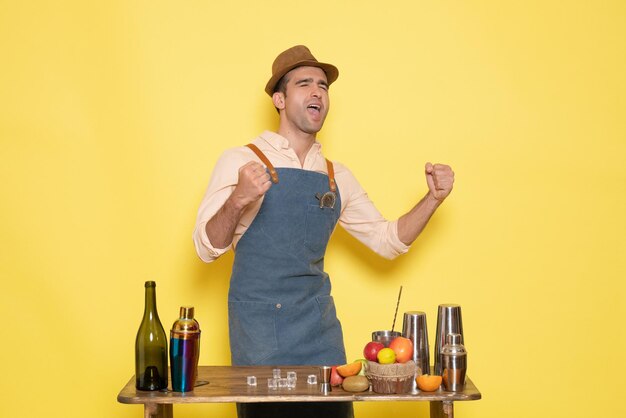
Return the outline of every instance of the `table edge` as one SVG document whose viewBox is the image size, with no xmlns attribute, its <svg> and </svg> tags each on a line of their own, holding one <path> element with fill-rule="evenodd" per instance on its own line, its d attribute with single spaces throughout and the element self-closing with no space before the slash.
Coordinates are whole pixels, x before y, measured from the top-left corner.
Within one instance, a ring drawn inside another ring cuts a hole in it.
<svg viewBox="0 0 626 418">
<path fill-rule="evenodd" d="M 174 404 L 217 403 L 249 403 L 288 402 L 372 402 L 387 401 L 410 402 L 458 402 L 479 400 L 483 397 L 468 375 L 466 385 L 472 389 L 468 392 L 448 392 L 441 389 L 435 392 L 425 392 L 394 394 L 383 394 L 370 391 L 357 393 L 346 392 L 341 389 L 341 393 L 332 393 L 325 395 L 315 393 L 301 394 L 291 394 L 283 392 L 262 396 L 253 396 L 245 394 L 235 394 L 212 396 L 198 395 L 193 392 L 182 393 L 169 391 L 165 392 L 158 391 L 152 392 L 140 391 L 138 397 L 136 393 L 129 393 L 128 388 L 134 387 L 135 382 L 134 375 L 116 397 L 118 402 L 124 404 Z M 212 366 L 200 366 L 204 367 L 214 367 Z"/>
</svg>

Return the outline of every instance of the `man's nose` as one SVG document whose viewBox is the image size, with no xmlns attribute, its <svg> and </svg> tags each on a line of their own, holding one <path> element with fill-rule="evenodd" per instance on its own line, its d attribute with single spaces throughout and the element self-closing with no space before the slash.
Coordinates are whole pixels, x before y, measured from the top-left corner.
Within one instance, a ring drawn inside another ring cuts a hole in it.
<svg viewBox="0 0 626 418">
<path fill-rule="evenodd" d="M 322 95 L 321 90 L 322 90 L 320 86 L 316 85 L 312 87 L 311 95 L 316 98 L 321 98 Z"/>
</svg>

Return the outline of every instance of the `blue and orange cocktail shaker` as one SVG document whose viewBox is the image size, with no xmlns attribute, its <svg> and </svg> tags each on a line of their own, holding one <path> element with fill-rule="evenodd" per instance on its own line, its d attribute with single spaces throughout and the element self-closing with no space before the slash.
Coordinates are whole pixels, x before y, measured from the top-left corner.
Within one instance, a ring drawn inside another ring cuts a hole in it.
<svg viewBox="0 0 626 418">
<path fill-rule="evenodd" d="M 170 335 L 170 361 L 172 390 L 178 392 L 185 392 L 192 391 L 196 382 L 199 357 L 200 333 L 200 328 L 198 323 L 194 318 L 194 307 L 180 307 L 180 318 L 174 322 Z"/>
</svg>

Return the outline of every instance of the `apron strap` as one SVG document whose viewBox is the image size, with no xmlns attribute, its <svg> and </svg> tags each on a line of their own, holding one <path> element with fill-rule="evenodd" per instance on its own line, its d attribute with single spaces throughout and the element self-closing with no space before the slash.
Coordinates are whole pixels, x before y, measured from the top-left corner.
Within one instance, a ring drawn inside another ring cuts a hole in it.
<svg viewBox="0 0 626 418">
<path fill-rule="evenodd" d="M 330 191 L 335 192 L 336 192 L 336 185 L 334 177 L 334 171 L 333 164 L 330 160 L 326 159 L 328 176 L 329 178 L 329 183 Z"/>
<path fill-rule="evenodd" d="M 268 169 L 273 183 L 278 183 L 278 175 L 274 167 L 269 160 L 265 155 L 256 145 L 250 143 L 245 146 L 250 148 L 265 165 Z M 330 160 L 326 159 L 327 169 L 329 180 L 329 187 L 331 192 L 336 192 L 337 188 L 334 176 L 334 171 L 333 164 Z"/>
<path fill-rule="evenodd" d="M 257 155 L 266 166 L 270 173 L 271 179 L 274 184 L 278 184 L 278 175 L 274 167 L 269 160 L 262 151 L 260 151 L 258 147 L 251 143 L 246 145 L 249 148 Z"/>
</svg>

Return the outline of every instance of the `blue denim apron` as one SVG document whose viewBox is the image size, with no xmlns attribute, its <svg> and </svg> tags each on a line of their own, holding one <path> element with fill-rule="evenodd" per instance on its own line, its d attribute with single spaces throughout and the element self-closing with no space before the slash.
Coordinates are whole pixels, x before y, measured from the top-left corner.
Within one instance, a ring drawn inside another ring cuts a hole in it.
<svg viewBox="0 0 626 418">
<path fill-rule="evenodd" d="M 328 241 L 339 217 L 341 205 L 339 193 L 334 208 L 321 207 L 317 196 L 329 191 L 329 178 L 325 174 L 293 168 L 277 168 L 278 182 L 268 190 L 258 213 L 250 226 L 238 242 L 230 284 L 228 306 L 231 355 L 233 365 L 333 365 L 346 363 L 341 325 L 337 317 L 328 274 L 324 272 L 324 255 Z M 352 416 L 352 403 L 338 402 L 322 403 L 278 403 L 238 404 L 239 417 L 280 416 L 312 416 L 339 417 Z"/>
</svg>

